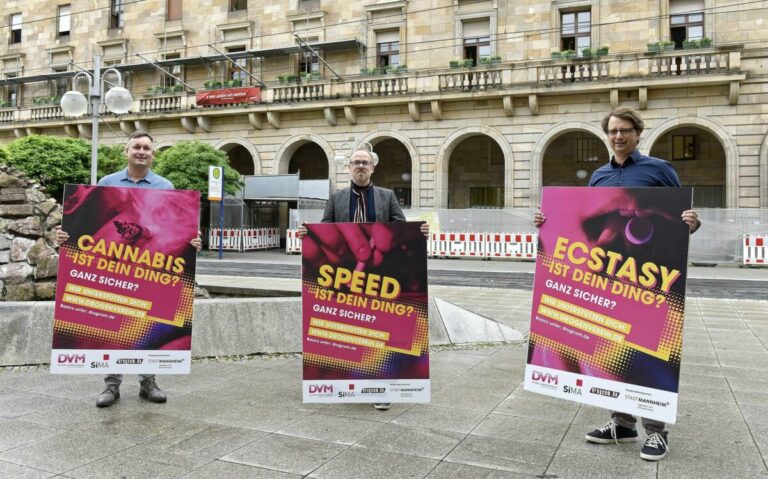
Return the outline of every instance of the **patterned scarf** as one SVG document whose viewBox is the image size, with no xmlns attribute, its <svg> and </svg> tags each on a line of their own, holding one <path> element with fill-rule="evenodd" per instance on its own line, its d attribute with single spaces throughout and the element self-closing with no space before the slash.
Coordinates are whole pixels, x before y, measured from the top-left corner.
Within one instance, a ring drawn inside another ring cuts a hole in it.
<svg viewBox="0 0 768 479">
<path fill-rule="evenodd" d="M 368 221 L 368 212 L 367 197 L 369 192 L 373 185 L 370 182 L 366 187 L 361 187 L 352 182 L 352 192 L 355 196 L 356 200 L 356 206 L 354 214 L 353 222 L 358 223 L 363 223 Z"/>
</svg>

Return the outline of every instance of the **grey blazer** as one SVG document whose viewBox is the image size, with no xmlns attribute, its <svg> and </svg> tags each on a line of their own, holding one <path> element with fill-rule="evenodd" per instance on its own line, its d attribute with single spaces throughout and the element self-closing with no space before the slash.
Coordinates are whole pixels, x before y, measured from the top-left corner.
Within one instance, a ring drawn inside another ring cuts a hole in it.
<svg viewBox="0 0 768 479">
<path fill-rule="evenodd" d="M 406 221 L 406 220 L 399 203 L 393 191 L 388 189 L 374 186 L 374 201 L 376 222 L 385 222 Z M 338 222 L 350 222 L 349 209 L 351 191 L 351 187 L 347 187 L 334 193 L 326 204 L 323 216 L 321 222 L 325 223 Z"/>
</svg>

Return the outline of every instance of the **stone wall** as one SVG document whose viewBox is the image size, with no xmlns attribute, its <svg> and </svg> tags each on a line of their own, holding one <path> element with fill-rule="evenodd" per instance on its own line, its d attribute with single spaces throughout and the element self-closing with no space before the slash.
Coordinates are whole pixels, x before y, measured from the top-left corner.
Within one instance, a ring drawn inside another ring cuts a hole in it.
<svg viewBox="0 0 768 479">
<path fill-rule="evenodd" d="M 34 181 L 27 178 L 23 173 L 5 165 L 0 165 L 0 301 L 54 300 L 58 262 L 58 254 L 54 247 L 55 243 L 55 226 L 60 224 L 62 216 L 61 209 L 58 203 L 43 192 L 44 188 Z"/>
</svg>

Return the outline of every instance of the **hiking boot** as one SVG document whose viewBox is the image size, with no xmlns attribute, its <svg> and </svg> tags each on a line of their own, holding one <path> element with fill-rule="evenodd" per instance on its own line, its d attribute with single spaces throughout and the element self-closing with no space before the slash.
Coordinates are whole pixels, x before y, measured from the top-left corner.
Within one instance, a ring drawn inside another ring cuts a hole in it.
<svg viewBox="0 0 768 479">
<path fill-rule="evenodd" d="M 612 420 L 604 426 L 589 433 L 584 437 L 588 442 L 597 443 L 597 444 L 622 443 L 633 442 L 637 440 L 638 434 L 636 430 L 624 427 L 617 424 Z"/>
<path fill-rule="evenodd" d="M 120 396 L 119 387 L 118 385 L 110 384 L 98 397 L 96 403 L 97 407 L 108 407 L 114 404 L 118 400 Z"/>
<path fill-rule="evenodd" d="M 167 398 L 165 394 L 157 386 L 154 378 L 148 378 L 141 381 L 139 395 L 143 398 L 156 403 L 162 403 L 166 402 Z"/>
<path fill-rule="evenodd" d="M 640 455 L 642 459 L 650 461 L 659 461 L 665 457 L 669 449 L 667 438 L 667 432 L 660 433 L 653 433 L 649 435 L 645 442 Z"/>
<path fill-rule="evenodd" d="M 390 403 L 374 403 L 373 406 L 376 410 L 384 411 L 390 409 L 391 405 Z"/>
</svg>

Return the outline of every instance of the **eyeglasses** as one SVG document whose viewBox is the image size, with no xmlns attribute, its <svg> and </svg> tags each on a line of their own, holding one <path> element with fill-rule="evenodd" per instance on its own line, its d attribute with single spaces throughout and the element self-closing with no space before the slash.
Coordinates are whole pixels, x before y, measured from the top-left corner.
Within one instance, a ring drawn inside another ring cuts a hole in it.
<svg viewBox="0 0 768 479">
<path fill-rule="evenodd" d="M 607 131 L 608 136 L 614 137 L 621 133 L 623 137 L 635 131 L 635 128 L 622 128 L 620 129 L 612 129 Z"/>
<path fill-rule="evenodd" d="M 355 161 L 350 161 L 349 164 L 350 166 L 363 167 L 368 167 L 372 165 L 372 162 L 365 160 L 353 160 Z"/>
</svg>

